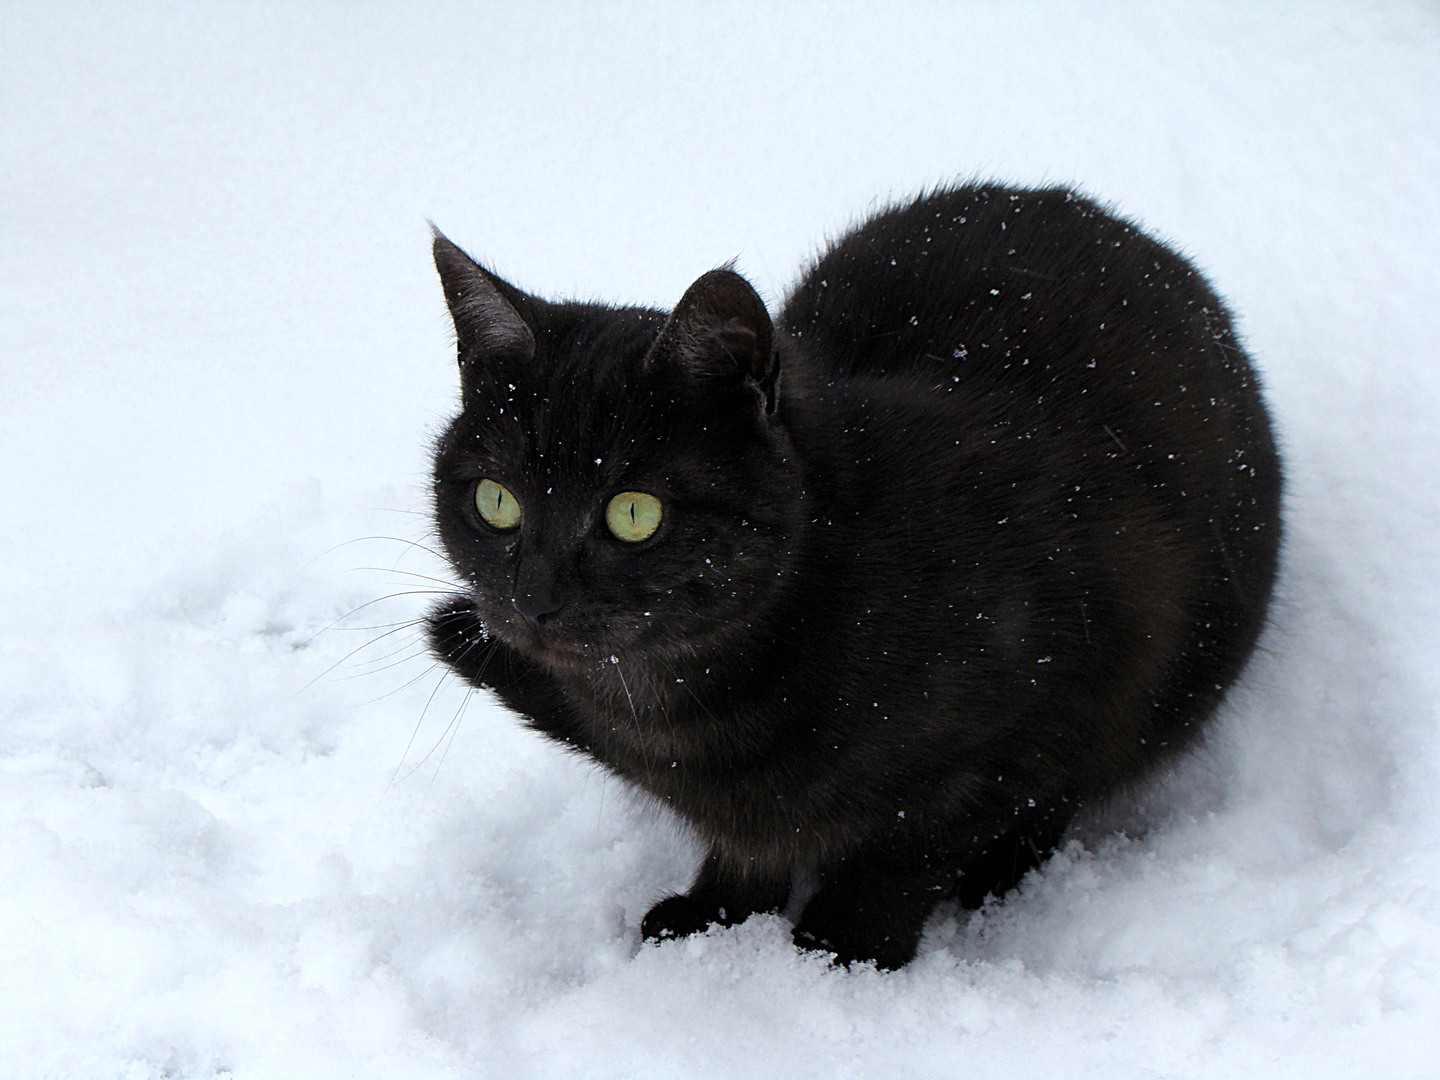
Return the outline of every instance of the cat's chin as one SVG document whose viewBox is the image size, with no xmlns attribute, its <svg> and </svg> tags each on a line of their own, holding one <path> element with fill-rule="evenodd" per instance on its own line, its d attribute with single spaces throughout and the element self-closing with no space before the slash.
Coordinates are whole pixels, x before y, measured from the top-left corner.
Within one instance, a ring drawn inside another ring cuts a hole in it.
<svg viewBox="0 0 1440 1080">
<path fill-rule="evenodd" d="M 606 659 L 598 649 L 554 640 L 532 637 L 530 641 L 521 647 L 521 651 L 534 661 L 552 669 L 576 670 L 594 666 Z"/>
<path fill-rule="evenodd" d="M 618 664 L 626 671 L 632 670 L 637 666 L 646 666 L 654 659 L 651 651 L 633 644 L 629 645 L 613 641 L 603 643 L 581 642 L 547 637 L 543 635 L 527 634 L 528 641 L 516 644 L 516 648 L 528 658 L 558 676 L 580 677 L 587 681 L 598 671 Z"/>
<path fill-rule="evenodd" d="M 555 635 L 523 627 L 510 636 L 510 644 L 529 659 L 547 668 L 557 671 L 581 671 L 609 661 L 609 653 L 604 649 L 589 642 L 578 642 Z"/>
</svg>

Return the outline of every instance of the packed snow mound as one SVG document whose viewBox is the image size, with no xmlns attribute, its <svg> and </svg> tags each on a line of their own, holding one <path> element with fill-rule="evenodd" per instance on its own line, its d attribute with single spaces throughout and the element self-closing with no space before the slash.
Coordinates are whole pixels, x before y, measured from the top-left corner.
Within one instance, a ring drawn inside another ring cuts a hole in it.
<svg viewBox="0 0 1440 1080">
<path fill-rule="evenodd" d="M 86 1077 L 1433 1076 L 1440 1072 L 1440 109 L 1440 20 L 1431 6 L 1165 6 L 1117 4 L 860 9 L 424 7 L 373 9 L 4 7 L 0 283 L 0 1075 Z M 1267 384 L 1289 471 L 1283 571 L 1269 631 L 1202 750 L 1079 825 L 1045 869 L 981 912 L 937 912 L 914 964 L 898 973 L 836 969 L 794 948 L 779 916 L 659 946 L 638 941 L 648 904 L 687 883 L 698 853 L 669 819 L 433 667 L 415 623 L 448 579 L 427 532 L 427 448 L 457 392 L 445 308 L 428 259 L 426 218 L 535 292 L 669 306 L 697 274 L 734 257 L 774 301 L 821 243 L 875 206 L 945 180 L 982 175 L 1019 183 L 1075 183 L 1185 249 L 1229 299 Z"/>
</svg>

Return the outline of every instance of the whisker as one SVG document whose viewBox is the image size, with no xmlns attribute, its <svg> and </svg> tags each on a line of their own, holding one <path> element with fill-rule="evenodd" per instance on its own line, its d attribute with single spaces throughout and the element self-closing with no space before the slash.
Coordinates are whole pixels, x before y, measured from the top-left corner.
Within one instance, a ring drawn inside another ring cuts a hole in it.
<svg viewBox="0 0 1440 1080">
<path fill-rule="evenodd" d="M 392 635 L 414 624 L 413 622 L 400 625 L 373 638 L 348 652 L 338 660 L 326 668 L 298 689 L 293 696 L 298 696 L 359 652 Z"/>
<path fill-rule="evenodd" d="M 625 693 L 636 729 L 643 761 L 648 772 L 650 768 L 647 752 L 644 741 L 643 733 L 628 685 L 625 679 L 618 655 L 612 654 L 611 661 L 615 667 Z"/>
<path fill-rule="evenodd" d="M 393 567 L 389 568 L 363 566 L 351 568 L 352 572 L 357 571 L 370 571 L 382 573 L 392 573 L 420 579 L 443 585 L 453 590 L 464 588 L 460 583 Z"/>
<path fill-rule="evenodd" d="M 426 620 L 421 617 L 390 625 L 385 636 L 410 628 L 422 627 Z M 377 663 L 402 652 L 414 642 L 408 641 L 398 648 L 372 660 L 362 661 L 356 666 L 363 666 L 369 663 Z M 378 634 L 371 642 L 377 642 L 383 638 Z"/>
<path fill-rule="evenodd" d="M 453 727 L 457 724 L 464 709 L 474 692 L 474 688 L 470 687 L 450 723 L 443 729 L 439 739 L 425 755 L 401 778 L 401 782 L 406 781 L 417 772 L 440 747 Z"/>
<path fill-rule="evenodd" d="M 599 804 L 596 819 L 596 838 L 599 839 L 601 824 L 605 807 L 606 784 L 607 774 L 603 769 L 599 769 L 601 789 L 599 799 Z M 587 785 L 589 774 L 587 771 Z"/>
<path fill-rule="evenodd" d="M 415 624 L 425 620 L 416 618 L 385 624 L 379 624 L 356 626 L 338 626 L 330 628 L 340 632 L 353 631 L 370 631 L 388 629 Z"/>
<path fill-rule="evenodd" d="M 357 543 L 378 540 L 390 541 L 415 547 L 425 551 L 443 561 L 445 557 L 431 548 L 412 540 L 404 538 L 385 535 L 375 535 L 371 536 L 360 537 L 345 541 L 322 552 L 303 565 L 307 568 L 332 553 Z"/>
<path fill-rule="evenodd" d="M 393 785 L 417 736 L 426 714 L 440 689 L 451 674 L 450 669 L 445 669 L 442 673 L 440 678 L 428 697 L 400 759 L 384 789 L 381 796 L 382 800 Z"/>
<path fill-rule="evenodd" d="M 318 630 L 303 642 L 298 648 L 306 647 L 322 634 L 336 628 L 347 619 L 362 610 L 377 603 L 406 596 L 419 595 L 436 595 L 445 596 L 453 593 L 439 590 L 417 589 L 397 592 L 373 599 L 350 610 L 330 624 Z"/>
<path fill-rule="evenodd" d="M 372 677 L 384 671 L 409 663 L 426 654 L 429 646 L 422 644 L 419 649 L 415 649 L 415 643 L 411 642 L 401 649 L 395 651 L 380 659 L 386 659 L 402 653 L 408 653 L 399 659 L 383 665 L 359 671 L 342 677 L 347 680 Z M 365 663 L 379 663 L 379 660 Z"/>
<path fill-rule="evenodd" d="M 457 717 L 449 740 L 441 756 L 430 782 L 432 786 L 437 779 L 450 750 L 454 744 L 460 725 L 463 721 L 463 715 L 470 699 L 470 694 L 467 694 L 461 705 L 460 713 Z"/>
<path fill-rule="evenodd" d="M 400 686 L 379 696 L 361 704 L 357 708 L 367 707 L 407 689 L 424 678 L 442 664 L 437 660 L 419 674 L 408 680 Z"/>
<path fill-rule="evenodd" d="M 652 698 L 658 707 L 667 727 L 670 737 L 672 752 L 674 748 L 674 726 L 668 714 L 668 709 L 665 704 L 666 694 L 662 687 L 656 692 L 652 692 Z"/>
</svg>

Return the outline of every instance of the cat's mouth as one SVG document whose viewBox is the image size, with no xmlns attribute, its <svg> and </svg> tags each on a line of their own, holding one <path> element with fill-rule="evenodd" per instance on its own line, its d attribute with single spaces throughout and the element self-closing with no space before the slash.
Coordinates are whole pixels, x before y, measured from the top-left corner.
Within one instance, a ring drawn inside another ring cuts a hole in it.
<svg viewBox="0 0 1440 1080">
<path fill-rule="evenodd" d="M 703 639 L 703 627 L 690 625 L 683 619 L 652 617 L 648 610 L 643 613 L 579 611 L 567 608 L 541 619 L 527 619 L 514 611 L 498 611 L 484 622 L 508 645 L 538 664 L 554 671 L 586 672 L 596 666 L 615 662 L 613 658 L 642 653 L 652 657 L 676 648 L 691 655 Z M 477 609 L 485 610 L 484 600 L 476 598 Z"/>
<path fill-rule="evenodd" d="M 618 663 L 617 658 L 632 655 L 637 648 L 644 650 L 644 646 L 622 626 L 610 625 L 602 627 L 550 626 L 543 623 L 537 628 L 524 624 L 509 627 L 511 644 L 535 662 L 557 672 L 587 673 L 596 667 Z"/>
</svg>

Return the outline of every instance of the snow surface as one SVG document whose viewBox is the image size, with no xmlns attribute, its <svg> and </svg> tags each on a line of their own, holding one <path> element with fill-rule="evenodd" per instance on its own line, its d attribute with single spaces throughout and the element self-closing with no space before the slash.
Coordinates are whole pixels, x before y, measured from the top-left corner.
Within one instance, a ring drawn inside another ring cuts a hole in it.
<svg viewBox="0 0 1440 1080">
<path fill-rule="evenodd" d="M 5 4 L 0 14 L 0 1075 L 89 1077 L 1436 1077 L 1440 1065 L 1440 9 L 1427 5 L 1124 4 L 888 7 L 92 6 Z M 838 970 L 794 950 L 778 917 L 680 942 L 641 947 L 637 922 L 650 901 L 687 881 L 696 850 L 663 819 L 430 668 L 412 625 L 444 569 L 424 551 L 426 444 L 456 401 L 450 330 L 428 254 L 427 216 L 525 288 L 669 306 L 698 273 L 733 257 L 774 301 L 821 242 L 885 200 L 968 175 L 1079 184 L 1188 250 L 1231 300 L 1268 385 L 1289 465 L 1287 548 L 1272 628 L 1206 747 L 1161 783 L 1080 826 L 1065 851 L 1001 905 L 972 916 L 937 915 L 914 965 L 898 974 Z"/>
</svg>

